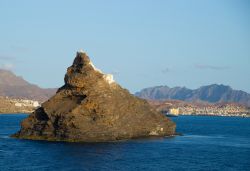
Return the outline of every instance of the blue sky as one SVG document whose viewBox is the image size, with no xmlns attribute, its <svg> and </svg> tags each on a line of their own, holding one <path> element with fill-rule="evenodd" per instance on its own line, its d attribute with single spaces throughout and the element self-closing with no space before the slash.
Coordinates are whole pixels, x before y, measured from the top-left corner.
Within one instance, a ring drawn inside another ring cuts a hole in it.
<svg viewBox="0 0 250 171">
<path fill-rule="evenodd" d="M 106 73 L 113 73 L 116 81 L 129 90 L 134 92 L 146 87 L 158 85 L 183 86 L 194 88 L 204 85 L 216 83 L 229 85 L 234 88 L 250 92 L 250 1 L 246 0 L 169 0 L 132 0 L 120 1 L 116 0 L 62 1 L 56 1 L 0 0 L 0 21 L 1 25 L 0 38 L 0 67 L 13 70 L 17 75 L 21 75 L 30 82 L 45 87 L 58 87 L 62 85 L 66 68 L 72 64 L 76 51 L 82 48 L 86 51 L 95 65 Z"/>
</svg>

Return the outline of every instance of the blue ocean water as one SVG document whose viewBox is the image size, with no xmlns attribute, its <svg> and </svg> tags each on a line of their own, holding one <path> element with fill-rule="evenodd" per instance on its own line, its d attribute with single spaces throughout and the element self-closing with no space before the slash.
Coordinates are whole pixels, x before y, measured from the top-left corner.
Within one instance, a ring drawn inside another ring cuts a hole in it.
<svg viewBox="0 0 250 171">
<path fill-rule="evenodd" d="M 8 137 L 19 129 L 20 121 L 28 115 L 20 114 L 18 115 L 0 115 L 0 171 L 11 170 L 37 170 L 41 171 L 46 170 L 103 170 L 166 170 L 238 170 L 242 171 L 246 170 L 250 170 L 250 118 L 229 117 L 183 116 L 172 118 L 177 124 L 177 131 L 184 135 L 170 138 L 146 139 L 134 140 L 112 143 L 76 143 L 54 142 L 37 141 L 21 140 Z"/>
</svg>

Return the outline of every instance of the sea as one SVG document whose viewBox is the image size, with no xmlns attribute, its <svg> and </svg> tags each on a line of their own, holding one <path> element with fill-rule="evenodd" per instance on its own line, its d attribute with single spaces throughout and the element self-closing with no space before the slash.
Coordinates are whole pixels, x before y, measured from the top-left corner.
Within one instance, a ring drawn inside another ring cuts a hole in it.
<svg viewBox="0 0 250 171">
<path fill-rule="evenodd" d="M 25 170 L 52 171 L 79 171 L 84 170 L 97 171 L 102 170 L 113 171 L 154 170 L 158 171 L 177 170 L 199 170 L 203 171 L 210 170 L 219 171 L 228 170 L 236 171 L 234 170 L 244 171 L 250 170 L 250 118 L 232 117 L 190 116 L 182 116 L 171 118 L 177 125 L 177 131 L 183 135 L 181 136 L 147 139 L 139 139 L 116 142 L 102 143 L 77 143 L 55 142 L 22 140 L 9 137 L 20 129 L 20 122 L 28 116 L 25 114 L 0 114 L 0 171 L 18 170 L 19 171 Z"/>
</svg>

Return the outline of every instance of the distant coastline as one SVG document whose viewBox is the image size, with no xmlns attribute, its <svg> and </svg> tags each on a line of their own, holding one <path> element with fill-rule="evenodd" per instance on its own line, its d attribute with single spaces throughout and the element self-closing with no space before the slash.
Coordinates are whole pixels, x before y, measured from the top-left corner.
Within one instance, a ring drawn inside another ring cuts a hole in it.
<svg viewBox="0 0 250 171">
<path fill-rule="evenodd" d="M 173 116 L 185 115 L 186 116 L 190 115 L 193 116 L 224 116 L 231 117 L 229 116 L 246 117 L 250 117 L 250 111 L 249 107 L 236 103 L 212 103 L 214 104 L 208 103 L 190 102 L 186 102 L 178 100 L 170 100 L 162 101 L 148 100 L 152 107 L 154 107 L 157 111 L 161 112 L 166 115 Z"/>
<path fill-rule="evenodd" d="M 234 114 L 230 115 L 226 115 L 222 114 L 224 115 L 216 114 L 218 115 L 204 114 L 186 114 L 172 115 L 164 114 L 168 117 L 172 117 L 185 116 L 201 116 L 216 117 L 235 117 L 246 118 L 250 118 L 250 115 L 245 114 L 247 115 L 232 115 Z"/>
<path fill-rule="evenodd" d="M 176 100 L 158 101 L 148 100 L 149 104 L 158 111 L 170 117 L 179 116 L 212 116 L 235 117 L 250 117 L 250 109 L 246 106 L 235 103 L 217 103 L 213 104 L 207 103 L 187 102 Z M 40 106 L 39 102 L 31 100 L 23 99 L 14 99 L 6 97 L 0 97 L 0 114 L 31 114 L 36 108 Z"/>
<path fill-rule="evenodd" d="M 33 112 L 36 108 L 40 106 L 39 102 L 38 101 L 23 99 L 15 99 L 7 97 L 0 97 L 0 114 L 14 114 L 25 113 L 29 114 Z"/>
</svg>

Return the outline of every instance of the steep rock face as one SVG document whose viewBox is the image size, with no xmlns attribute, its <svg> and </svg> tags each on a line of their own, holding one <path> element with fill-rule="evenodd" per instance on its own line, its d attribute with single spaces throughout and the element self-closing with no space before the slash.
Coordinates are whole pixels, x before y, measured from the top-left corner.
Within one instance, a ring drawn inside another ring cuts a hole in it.
<svg viewBox="0 0 250 171">
<path fill-rule="evenodd" d="M 152 109 L 147 102 L 134 96 L 114 82 L 112 75 L 106 75 L 94 67 L 89 58 L 84 52 L 78 52 L 72 66 L 68 68 L 65 78 L 65 85 L 58 90 L 55 96 L 47 101 L 38 109 L 21 123 L 21 130 L 13 136 L 18 138 L 63 141 L 99 142 L 104 141 L 111 141 L 134 138 L 152 136 L 166 136 L 175 134 L 175 124 L 165 116 Z"/>
</svg>

